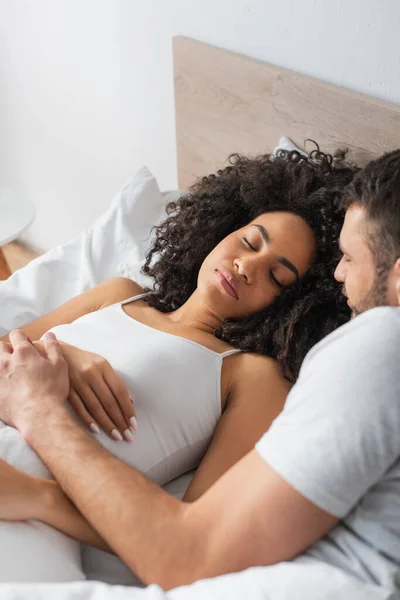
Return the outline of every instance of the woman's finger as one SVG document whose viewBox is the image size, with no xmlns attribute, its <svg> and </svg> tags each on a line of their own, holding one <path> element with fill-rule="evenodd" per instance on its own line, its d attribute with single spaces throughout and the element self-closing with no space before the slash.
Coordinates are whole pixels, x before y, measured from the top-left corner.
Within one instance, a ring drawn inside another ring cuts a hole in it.
<svg viewBox="0 0 400 600">
<path fill-rule="evenodd" d="M 123 435 L 127 441 L 132 441 L 133 437 L 130 430 L 128 429 L 121 413 L 117 419 L 108 413 L 108 407 L 109 401 L 103 397 L 97 395 L 87 382 L 83 383 L 79 382 L 74 382 L 74 388 L 82 400 L 87 410 L 92 416 L 95 422 L 113 439 L 117 441 L 123 441 Z M 116 403 L 112 396 L 111 402 Z M 110 397 L 112 393 L 108 390 Z"/>
<path fill-rule="evenodd" d="M 96 397 L 100 400 L 103 407 L 109 417 L 114 423 L 127 441 L 133 441 L 132 426 L 128 419 L 126 420 L 119 405 L 118 399 L 116 398 L 103 378 L 96 378 L 91 383 L 92 389 Z"/>
<path fill-rule="evenodd" d="M 47 358 L 54 364 L 56 364 L 64 360 L 59 342 L 56 337 L 54 333 L 49 331 L 44 334 L 43 339 L 44 346 Z"/>
<path fill-rule="evenodd" d="M 137 422 L 134 407 L 127 388 L 122 381 L 116 374 L 110 365 L 107 364 L 103 372 L 103 376 L 106 384 L 113 394 L 116 399 L 129 427 L 131 427 L 135 432 L 137 429 Z"/>
<path fill-rule="evenodd" d="M 71 387 L 69 392 L 68 401 L 74 411 L 84 424 L 91 432 L 96 434 L 100 433 L 99 427 L 87 410 L 82 400 L 76 391 Z"/>
</svg>

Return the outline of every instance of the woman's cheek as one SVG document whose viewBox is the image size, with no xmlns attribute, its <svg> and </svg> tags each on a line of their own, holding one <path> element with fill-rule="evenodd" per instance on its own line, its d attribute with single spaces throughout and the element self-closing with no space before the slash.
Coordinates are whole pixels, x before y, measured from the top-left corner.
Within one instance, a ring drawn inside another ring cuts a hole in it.
<svg viewBox="0 0 400 600">
<path fill-rule="evenodd" d="M 271 290 L 268 289 L 261 292 L 254 296 L 253 300 L 254 300 L 253 312 L 259 312 L 265 309 L 271 305 L 274 300 L 276 296 Z"/>
</svg>

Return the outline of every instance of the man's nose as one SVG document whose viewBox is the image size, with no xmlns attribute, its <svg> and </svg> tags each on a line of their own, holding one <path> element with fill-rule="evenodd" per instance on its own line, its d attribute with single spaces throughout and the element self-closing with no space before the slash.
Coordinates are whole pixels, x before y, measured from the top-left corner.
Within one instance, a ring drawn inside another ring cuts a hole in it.
<svg viewBox="0 0 400 600">
<path fill-rule="evenodd" d="M 343 257 L 339 262 L 335 270 L 334 274 L 334 278 L 339 282 L 343 283 L 345 280 L 345 269 Z"/>
</svg>

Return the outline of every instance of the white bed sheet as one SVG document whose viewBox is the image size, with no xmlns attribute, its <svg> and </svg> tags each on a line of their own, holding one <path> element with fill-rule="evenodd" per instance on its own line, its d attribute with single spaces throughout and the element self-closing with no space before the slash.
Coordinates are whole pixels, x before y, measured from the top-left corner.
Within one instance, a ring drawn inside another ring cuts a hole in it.
<svg viewBox="0 0 400 600">
<path fill-rule="evenodd" d="M 284 563 L 270 567 L 257 567 L 242 572 L 199 581 L 189 586 L 183 586 L 167 592 L 154 585 L 144 589 L 119 586 L 111 586 L 98 582 L 82 582 L 66 584 L 0 584 L 0 600 L 243 600 L 247 598 L 255 600 L 394 600 L 399 597 L 387 590 L 363 583 L 335 568 L 323 563 L 300 562 Z"/>
</svg>

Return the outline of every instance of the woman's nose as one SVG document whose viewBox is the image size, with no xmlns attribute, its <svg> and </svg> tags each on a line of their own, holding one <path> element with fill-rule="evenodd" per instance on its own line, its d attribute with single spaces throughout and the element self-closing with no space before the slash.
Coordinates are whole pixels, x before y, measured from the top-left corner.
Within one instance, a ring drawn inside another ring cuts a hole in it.
<svg viewBox="0 0 400 600">
<path fill-rule="evenodd" d="M 257 270 L 260 262 L 256 257 L 248 257 L 244 257 L 238 258 L 234 260 L 234 266 L 237 273 L 241 276 L 243 276 L 247 283 L 251 284 L 255 281 L 256 277 Z"/>
<path fill-rule="evenodd" d="M 244 277 L 247 283 L 249 280 L 247 271 L 248 271 L 246 263 L 244 259 L 240 258 L 236 258 L 233 262 L 233 265 L 235 270 L 237 274 L 243 277 Z"/>
</svg>

